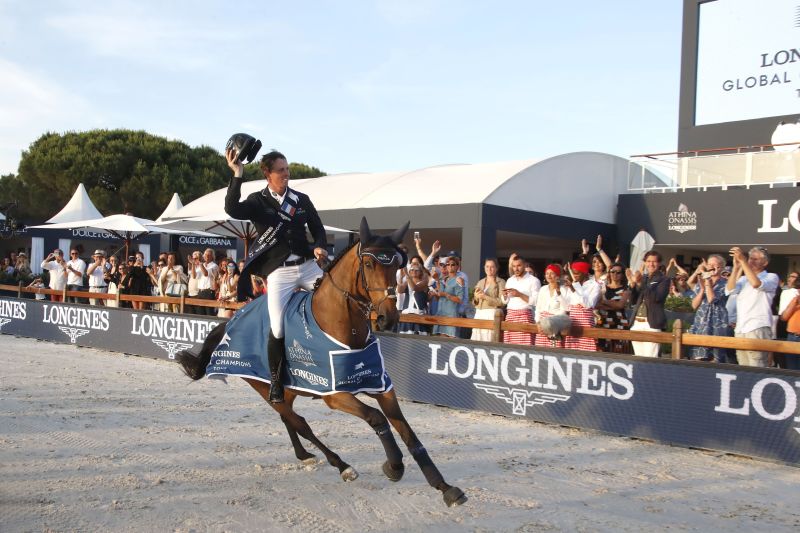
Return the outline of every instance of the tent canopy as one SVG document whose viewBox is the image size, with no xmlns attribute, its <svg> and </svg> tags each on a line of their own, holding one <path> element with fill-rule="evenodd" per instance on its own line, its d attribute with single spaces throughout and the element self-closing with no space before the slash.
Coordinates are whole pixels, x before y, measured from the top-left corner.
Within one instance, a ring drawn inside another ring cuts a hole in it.
<svg viewBox="0 0 800 533">
<path fill-rule="evenodd" d="M 168 205 L 158 218 L 157 217 L 156 222 L 162 222 L 165 218 L 169 217 L 183 207 L 183 205 L 177 192 L 175 192 L 172 197 Z"/>
<path fill-rule="evenodd" d="M 488 204 L 614 224 L 617 194 L 627 191 L 628 160 L 601 152 L 575 152 L 544 159 L 534 159 L 488 163 L 442 165 L 407 171 L 339 174 L 291 181 L 290 187 L 309 195 L 319 212 L 395 207 L 434 206 L 476 204 Z M 227 188 L 221 188 L 193 201 L 167 218 L 190 218 L 222 210 Z M 266 180 L 259 179 L 242 184 L 242 198 L 265 188 Z"/>
<path fill-rule="evenodd" d="M 46 222 L 51 224 L 80 221 L 83 221 L 102 218 L 102 214 L 97 209 L 92 202 L 82 182 L 77 188 L 75 192 L 67 204 L 60 211 Z"/>
</svg>

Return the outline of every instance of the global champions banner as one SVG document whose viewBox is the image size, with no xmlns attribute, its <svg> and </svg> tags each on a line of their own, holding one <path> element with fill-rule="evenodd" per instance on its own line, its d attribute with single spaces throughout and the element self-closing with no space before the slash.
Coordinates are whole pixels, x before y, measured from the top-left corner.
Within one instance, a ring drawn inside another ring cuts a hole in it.
<svg viewBox="0 0 800 533">
<path fill-rule="evenodd" d="M 727 451 L 800 465 L 800 372 L 636 357 L 451 340 L 435 337 L 381 334 L 379 338 L 386 368 L 399 396 L 422 402 L 602 431 L 607 433 L 651 439 L 665 443 Z M 176 352 L 188 348 L 197 348 L 220 319 L 193 316 L 66 304 L 11 298 L 0 298 L 0 333 L 173 360 Z"/>
</svg>

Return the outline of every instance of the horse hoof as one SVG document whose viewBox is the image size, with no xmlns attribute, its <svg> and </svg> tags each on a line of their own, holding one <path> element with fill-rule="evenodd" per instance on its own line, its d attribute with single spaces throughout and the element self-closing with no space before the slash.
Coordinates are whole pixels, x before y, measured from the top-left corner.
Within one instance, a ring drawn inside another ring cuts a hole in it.
<svg viewBox="0 0 800 533">
<path fill-rule="evenodd" d="M 383 472 L 390 481 L 397 482 L 401 480 L 404 474 L 404 466 L 401 462 L 397 468 L 393 468 L 391 464 L 387 461 L 384 461 L 382 468 Z"/>
<path fill-rule="evenodd" d="M 307 465 L 315 464 L 316 462 L 316 456 L 313 454 L 307 454 L 309 455 L 301 459 L 300 460 L 302 464 Z"/>
<path fill-rule="evenodd" d="M 359 476 L 358 472 L 352 467 L 348 467 L 341 472 L 341 477 L 345 482 L 352 481 L 356 480 Z"/>
<path fill-rule="evenodd" d="M 467 496 L 457 487 L 453 486 L 446 490 L 443 494 L 443 498 L 445 502 L 448 507 L 453 507 L 461 505 L 467 501 Z"/>
</svg>

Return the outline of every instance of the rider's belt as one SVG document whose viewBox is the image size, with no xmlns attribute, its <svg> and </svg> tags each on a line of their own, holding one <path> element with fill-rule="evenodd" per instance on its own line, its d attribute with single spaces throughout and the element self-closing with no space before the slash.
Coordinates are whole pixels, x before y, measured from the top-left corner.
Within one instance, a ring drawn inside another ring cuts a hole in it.
<svg viewBox="0 0 800 533">
<path fill-rule="evenodd" d="M 296 266 L 304 263 L 307 259 L 303 257 L 302 257 L 295 260 L 286 261 L 281 264 L 281 267 L 285 267 Z"/>
</svg>

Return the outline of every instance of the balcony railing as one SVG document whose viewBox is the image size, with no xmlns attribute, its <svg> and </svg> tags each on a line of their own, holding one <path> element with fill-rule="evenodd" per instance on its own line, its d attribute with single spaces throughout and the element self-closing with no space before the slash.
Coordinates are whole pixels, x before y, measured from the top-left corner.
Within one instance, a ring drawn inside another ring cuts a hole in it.
<svg viewBox="0 0 800 533">
<path fill-rule="evenodd" d="M 693 152 L 635 155 L 631 156 L 628 168 L 628 191 L 681 190 L 701 188 L 749 187 L 753 185 L 786 186 L 796 186 L 800 179 L 800 149 L 797 144 L 783 144 L 715 150 L 711 153 L 700 151 Z M 765 152 L 765 148 L 776 148 Z"/>
</svg>

